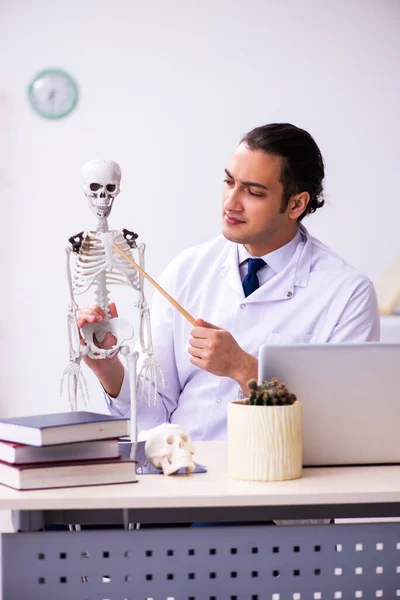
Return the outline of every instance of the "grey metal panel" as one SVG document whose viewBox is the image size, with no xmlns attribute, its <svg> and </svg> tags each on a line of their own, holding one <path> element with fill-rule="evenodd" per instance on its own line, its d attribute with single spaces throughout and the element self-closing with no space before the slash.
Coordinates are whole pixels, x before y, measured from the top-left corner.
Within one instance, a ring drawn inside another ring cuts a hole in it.
<svg viewBox="0 0 400 600">
<path fill-rule="evenodd" d="M 5 600 L 143 600 L 317 600 L 395 598 L 400 596 L 400 524 L 396 523 L 312 526 L 229 526 L 142 529 L 138 531 L 102 530 L 75 532 L 48 532 L 3 534 L 3 592 Z"/>
<path fill-rule="evenodd" d="M 400 517 L 400 502 L 386 503 L 317 505 L 277 506 L 254 506 L 250 509 L 246 506 L 210 507 L 195 507 L 147 509 L 59 510 L 31 511 L 13 511 L 13 522 L 16 529 L 23 531 L 41 530 L 45 524 L 66 524 L 75 523 L 92 525 L 97 524 L 113 524 L 127 522 L 156 523 L 173 523 L 197 521 L 263 521 L 281 519 L 361 518 L 388 517 Z"/>
</svg>

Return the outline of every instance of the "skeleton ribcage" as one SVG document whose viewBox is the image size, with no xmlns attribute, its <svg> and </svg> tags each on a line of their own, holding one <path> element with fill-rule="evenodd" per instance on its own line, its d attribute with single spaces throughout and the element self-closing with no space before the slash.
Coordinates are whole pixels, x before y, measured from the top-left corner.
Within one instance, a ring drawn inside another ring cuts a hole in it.
<svg viewBox="0 0 400 600">
<path fill-rule="evenodd" d="M 89 290 L 99 276 L 104 273 L 106 285 L 128 285 L 137 290 L 139 289 L 139 276 L 137 270 L 129 263 L 113 248 L 112 243 L 115 243 L 126 253 L 132 257 L 132 250 L 124 237 L 118 231 L 111 231 L 104 234 L 97 234 L 94 232 L 89 232 L 85 238 L 78 252 L 72 275 L 72 285 L 74 294 L 82 294 Z M 108 243 L 103 243 L 105 238 Z"/>
</svg>

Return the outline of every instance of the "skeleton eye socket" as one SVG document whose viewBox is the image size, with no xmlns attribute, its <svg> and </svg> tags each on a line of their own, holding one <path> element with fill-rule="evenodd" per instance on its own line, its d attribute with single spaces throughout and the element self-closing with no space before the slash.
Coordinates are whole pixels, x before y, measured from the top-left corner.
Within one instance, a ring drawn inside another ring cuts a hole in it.
<svg viewBox="0 0 400 600">
<path fill-rule="evenodd" d="M 116 185 L 114 184 L 110 184 L 106 185 L 106 188 L 108 192 L 114 192 L 116 189 Z"/>
<path fill-rule="evenodd" d="M 97 183 L 91 183 L 90 186 L 89 185 L 91 191 L 97 191 L 102 187 L 101 184 Z"/>
<path fill-rule="evenodd" d="M 173 444 L 174 438 L 171 434 L 169 437 L 168 435 L 166 442 L 167 440 L 167 444 Z"/>
<path fill-rule="evenodd" d="M 182 441 L 187 442 L 189 441 L 188 435 L 184 434 L 182 434 L 181 437 Z"/>
</svg>

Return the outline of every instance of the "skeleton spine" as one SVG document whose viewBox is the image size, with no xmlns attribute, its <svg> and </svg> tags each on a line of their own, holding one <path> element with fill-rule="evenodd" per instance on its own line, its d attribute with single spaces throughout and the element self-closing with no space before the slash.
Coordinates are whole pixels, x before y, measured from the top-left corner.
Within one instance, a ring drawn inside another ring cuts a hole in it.
<svg viewBox="0 0 400 600">
<path fill-rule="evenodd" d="M 95 286 L 95 301 L 97 306 L 101 307 L 107 316 L 109 315 L 108 309 L 110 298 L 110 293 L 107 287 L 106 282 L 106 274 L 104 270 L 98 274 L 96 279 Z M 98 218 L 96 230 L 99 232 L 108 232 L 108 219 L 103 217 Z"/>
<path fill-rule="evenodd" d="M 96 278 L 94 296 L 95 294 L 95 304 L 103 309 L 107 316 L 109 309 L 110 293 L 107 287 L 106 282 L 106 275 L 105 271 L 101 271 Z"/>
</svg>

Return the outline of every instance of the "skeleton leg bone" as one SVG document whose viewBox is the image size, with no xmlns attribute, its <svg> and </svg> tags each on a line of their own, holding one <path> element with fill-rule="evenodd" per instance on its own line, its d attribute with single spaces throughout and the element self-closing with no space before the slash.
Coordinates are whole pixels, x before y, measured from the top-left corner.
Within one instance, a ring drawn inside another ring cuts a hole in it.
<svg viewBox="0 0 400 600">
<path fill-rule="evenodd" d="M 130 351 L 129 346 L 121 346 L 121 353 L 126 359 L 129 377 L 130 401 L 131 412 L 130 419 L 130 425 L 131 429 L 130 433 L 131 445 L 131 450 L 130 457 L 132 460 L 136 460 L 137 444 L 137 400 L 137 361 L 140 354 L 136 351 Z"/>
</svg>

